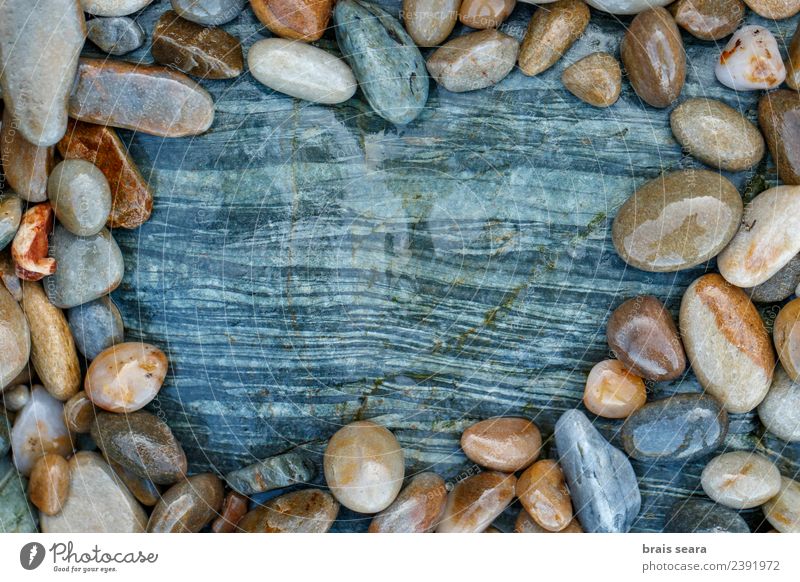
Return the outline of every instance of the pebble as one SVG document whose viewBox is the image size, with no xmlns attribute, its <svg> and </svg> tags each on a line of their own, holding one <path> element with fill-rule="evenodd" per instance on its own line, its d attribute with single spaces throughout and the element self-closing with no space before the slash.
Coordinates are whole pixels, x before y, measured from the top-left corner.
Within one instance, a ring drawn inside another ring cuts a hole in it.
<svg viewBox="0 0 800 582">
<path fill-rule="evenodd" d="M 172 9 L 176 12 L 183 18 L 196 23 L 208 26 L 217 26 L 229 22 L 239 16 L 248 0 L 171 0 Z"/>
<path fill-rule="evenodd" d="M 777 42 L 773 36 L 767 29 L 754 25 L 749 25 L 741 28 L 733 35 L 724 48 L 718 60 L 715 71 L 718 81 L 724 85 L 737 91 L 746 91 L 776 88 L 785 80 L 786 73 Z"/>
<path fill-rule="evenodd" d="M 112 208 L 107 224 L 108 228 L 136 228 L 148 220 L 152 211 L 153 193 L 129 154 L 127 149 L 113 129 L 109 127 L 70 120 L 66 136 L 58 145 L 59 152 L 64 159 L 83 159 L 96 165 L 105 176 L 111 188 Z"/>
<path fill-rule="evenodd" d="M 587 4 L 600 10 L 614 14 L 626 15 L 639 13 L 652 7 L 663 6 L 674 0 L 586 0 Z"/>
<path fill-rule="evenodd" d="M 44 281 L 48 299 L 57 307 L 69 309 L 88 302 L 108 294 L 120 284 L 124 273 L 124 264 L 120 249 L 108 230 L 104 228 L 97 234 L 87 237 L 77 237 L 58 224 L 51 238 L 50 251 L 51 255 L 58 263 L 58 270 Z"/>
<path fill-rule="evenodd" d="M 744 0 L 750 9 L 759 15 L 765 18 L 775 20 L 780 20 L 790 18 L 800 12 L 800 0 Z"/>
<path fill-rule="evenodd" d="M 742 199 L 734 185 L 720 174 L 703 170 L 688 169 L 667 173 L 643 185 L 623 204 L 614 220 L 612 234 L 615 247 L 621 258 L 633 267 L 652 272 L 674 272 L 703 264 L 718 254 L 734 236 L 740 225 L 743 209 Z"/>
<path fill-rule="evenodd" d="M 262 23 L 275 35 L 283 38 L 308 42 L 319 40 L 328 26 L 334 0 L 250 0 L 250 5 L 258 20 Z"/>
<path fill-rule="evenodd" d="M 452 31 L 458 19 L 459 8 L 462 0 L 403 0 L 401 14 L 405 28 L 416 44 L 421 47 L 437 47 L 445 41 Z"/>
<path fill-rule="evenodd" d="M 65 457 L 72 452 L 72 443 L 69 432 L 64 422 L 63 411 L 63 404 L 54 398 L 41 386 L 34 386 L 31 392 L 31 397 L 28 403 L 16 416 L 11 434 L 14 463 L 21 474 L 26 476 L 30 474 L 37 459 L 47 453 L 54 453 Z"/>
<path fill-rule="evenodd" d="M 244 64 L 242 50 L 239 40 L 220 28 L 207 28 L 179 17 L 175 12 L 168 10 L 158 20 L 154 28 L 151 53 L 155 62 L 167 65 L 184 73 L 205 79 L 230 79 L 239 76 L 244 71 Z"/>
<path fill-rule="evenodd" d="M 35 519 L 36 512 L 29 503 L 25 488 L 25 479 L 21 477 L 10 461 L 8 457 L 0 456 L 0 533 L 33 533 L 38 531 Z"/>
<path fill-rule="evenodd" d="M 637 479 L 629 460 L 623 453 L 608 443 L 583 413 L 577 410 L 569 410 L 562 414 L 555 426 L 555 442 L 558 452 L 560 465 L 565 475 L 577 517 L 584 530 L 591 533 L 606 532 L 624 533 L 629 531 L 640 510 L 641 500 Z"/>
<path fill-rule="evenodd" d="M 459 10 L 459 21 L 466 26 L 477 29 L 497 28 L 509 17 L 516 4 L 516 0 L 462 0 Z"/>
<path fill-rule="evenodd" d="M 717 456 L 706 465 L 701 476 L 701 485 L 706 494 L 717 503 L 735 509 L 746 509 L 759 506 L 775 496 L 780 491 L 781 477 L 776 466 L 766 458 L 758 454 L 744 451 L 734 451 Z"/>
<path fill-rule="evenodd" d="M 145 38 L 144 32 L 137 22 L 127 17 L 110 17 L 108 18 L 95 18 L 87 22 L 88 39 L 103 51 L 112 55 L 119 56 L 132 52 L 143 45 Z"/>
<path fill-rule="evenodd" d="M 78 236 L 89 236 L 97 234 L 105 225 L 111 209 L 111 194 L 108 182 L 103 174 L 96 166 L 84 160 L 75 159 L 62 161 L 54 168 L 48 180 L 47 191 L 56 216 L 61 224 L 72 233 Z"/>
<path fill-rule="evenodd" d="M 536 10 L 530 20 L 519 53 L 519 68 L 525 75 L 534 76 L 552 67 L 584 32 L 590 20 L 590 10 L 582 0 L 559 0 L 559 1 Z"/>
<path fill-rule="evenodd" d="M 114 345 L 124 342 L 124 327 L 120 312 L 110 297 L 107 295 L 95 300 L 70 309 L 67 313 L 70 328 L 78 350 L 90 361 L 95 359 L 101 352 Z"/>
<path fill-rule="evenodd" d="M 513 475 L 491 471 L 473 475 L 458 482 L 448 494 L 444 511 L 436 531 L 440 533 L 479 533 L 485 531 L 500 514 L 510 505 L 514 498 L 517 478 Z"/>
<path fill-rule="evenodd" d="M 27 404 L 30 399 L 30 391 L 26 385 L 22 384 L 20 384 L 4 389 L 0 393 L 2 396 L 2 404 L 8 412 L 16 412 L 22 409 Z"/>
<path fill-rule="evenodd" d="M 306 489 L 282 495 L 247 513 L 238 523 L 239 530 L 249 533 L 325 533 L 330 529 L 338 514 L 339 505 L 330 493 L 315 489 Z"/>
<path fill-rule="evenodd" d="M 767 395 L 758 407 L 758 414 L 761 421 L 767 430 L 779 438 L 788 442 L 800 442 L 800 380 L 792 380 L 782 367 L 778 366 L 775 372 L 772 385 Z"/>
<path fill-rule="evenodd" d="M 3 74 L 0 78 L 4 103 L 23 138 L 35 146 L 52 146 L 64 136 L 67 123 L 67 100 L 74 78 L 80 52 L 84 44 L 86 29 L 83 15 L 76 0 L 37 0 L 36 11 L 31 11 L 30 0 L 5 0 L 3 7 L 3 17 L 0 21 L 0 60 L 3 64 Z"/>
<path fill-rule="evenodd" d="M 222 506 L 224 491 L 222 481 L 215 475 L 207 473 L 192 476 L 174 485 L 165 492 L 152 511 L 146 530 L 151 533 L 197 533 L 210 522 L 218 513 Z"/>
<path fill-rule="evenodd" d="M 583 401 L 587 409 L 594 414 L 607 418 L 625 418 L 645 404 L 646 400 L 646 389 L 644 381 L 638 376 L 632 373 L 618 360 L 603 360 L 595 365 L 589 373 L 585 387 Z"/>
<path fill-rule="evenodd" d="M 328 442 L 324 456 L 324 472 L 327 483 L 332 493 L 340 503 L 349 509 L 362 513 L 377 513 L 387 508 L 397 496 L 402 486 L 404 474 L 404 458 L 403 451 L 394 435 L 384 427 L 371 421 L 356 421 L 345 426 L 337 431 Z"/>
<path fill-rule="evenodd" d="M 108 463 L 119 479 L 124 483 L 127 488 L 142 505 L 150 507 L 156 505 L 161 499 L 161 493 L 157 485 L 149 479 L 138 476 L 119 464 L 112 461 Z"/>
<path fill-rule="evenodd" d="M 719 40 L 733 33 L 739 26 L 744 18 L 745 12 L 745 6 L 742 0 L 679 0 L 670 6 L 670 10 L 679 26 L 697 38 L 704 40 Z"/>
<path fill-rule="evenodd" d="M 426 472 L 414 476 L 389 507 L 374 517 L 369 527 L 369 533 L 428 533 L 434 530 L 443 514 L 447 498 L 447 490 L 445 482 L 438 474 Z"/>
<path fill-rule="evenodd" d="M 574 518 L 565 528 L 559 531 L 550 531 L 541 527 L 523 508 L 519 513 L 515 522 L 514 533 L 585 533 L 577 519 Z"/>
<path fill-rule="evenodd" d="M 80 391 L 70 398 L 64 405 L 64 411 L 65 423 L 67 427 L 71 432 L 79 434 L 90 433 L 92 425 L 95 419 L 96 412 L 93 404 L 84 391 Z"/>
<path fill-rule="evenodd" d="M 683 499 L 675 503 L 666 518 L 663 532 L 670 533 L 750 533 L 750 530 L 743 518 L 735 512 L 720 505 L 708 501 L 697 499 Z"/>
<path fill-rule="evenodd" d="M 784 64 L 787 72 L 786 83 L 791 89 L 800 90 L 800 24 L 798 24 L 787 51 L 787 58 Z"/>
<path fill-rule="evenodd" d="M 707 165 L 724 170 L 735 172 L 746 170 L 758 163 L 763 157 L 766 150 L 764 140 L 758 128 L 735 109 L 717 100 L 702 98 L 692 98 L 682 103 L 672 111 L 670 118 L 671 129 L 676 139 L 689 154 Z"/>
<path fill-rule="evenodd" d="M 533 422 L 525 418 L 507 417 L 494 417 L 475 423 L 463 432 L 460 443 L 464 452 L 469 459 L 484 468 L 509 473 L 524 469 L 538 458 L 542 443 L 540 431 Z"/>
<path fill-rule="evenodd" d="M 348 100 L 354 95 L 358 85 L 351 69 L 344 61 L 325 51 L 314 46 L 278 38 L 262 39 L 251 46 L 247 56 L 249 70 L 258 81 L 270 88 L 293 97 L 317 103 L 330 104 L 340 103 Z"/>
<path fill-rule="evenodd" d="M 16 275 L 21 279 L 29 281 L 39 281 L 45 276 L 55 272 L 57 265 L 54 259 L 47 257 L 48 249 L 48 235 L 52 232 L 54 219 L 54 215 L 51 204 L 47 202 L 28 207 L 23 215 L 18 229 L 11 246 L 11 253 L 15 268 Z"/>
<path fill-rule="evenodd" d="M 781 477 L 781 490 L 775 497 L 764 504 L 762 509 L 767 520 L 778 532 L 785 533 L 800 533 L 800 482 L 786 477 Z"/>
<path fill-rule="evenodd" d="M 0 281 L 4 287 L 11 295 L 14 300 L 18 302 L 22 300 L 22 286 L 16 272 L 16 268 L 11 257 L 9 250 L 0 252 Z"/>
<path fill-rule="evenodd" d="M 79 0 L 84 11 L 95 16 L 125 16 L 142 9 L 154 1 L 152 0 Z"/>
<path fill-rule="evenodd" d="M 232 489 L 243 495 L 250 495 L 298 484 L 305 484 L 311 481 L 317 472 L 313 463 L 303 455 L 295 452 L 290 452 L 264 459 L 256 463 L 229 473 L 225 476 L 225 480 Z"/>
<path fill-rule="evenodd" d="M 214 103 L 208 92 L 184 74 L 162 66 L 138 64 L 115 60 L 85 58 L 80 60 L 78 74 L 68 104 L 70 117 L 82 121 L 138 131 L 162 137 L 181 137 L 201 134 L 208 130 L 214 120 Z"/>
<path fill-rule="evenodd" d="M 18 196 L 11 194 L 0 194 L 0 249 L 4 248 L 12 241 L 19 226 L 22 215 L 22 201 Z"/>
<path fill-rule="evenodd" d="M 489 29 L 459 36 L 438 49 L 428 58 L 427 65 L 428 72 L 438 83 L 450 92 L 462 92 L 486 88 L 499 82 L 513 70 L 519 50 L 519 43 L 512 37 L 493 29 Z"/>
<path fill-rule="evenodd" d="M 28 322 L 20 306 L 4 286 L 0 286 L 0 353 L 4 354 L 0 362 L 0 388 L 3 388 L 11 383 L 27 366 L 30 354 L 30 334 Z"/>
<path fill-rule="evenodd" d="M 774 344 L 782 366 L 791 379 L 800 381 L 800 297 L 783 306 L 774 321 L 773 332 Z"/>
<path fill-rule="evenodd" d="M 39 147 L 28 142 L 17 129 L 19 122 L 12 118 L 10 108 L 6 107 L 3 113 L 0 131 L 0 152 L 5 180 L 18 196 L 27 201 L 35 203 L 42 202 L 47 199 L 47 178 L 54 164 L 54 148 L 50 146 Z"/>
<path fill-rule="evenodd" d="M 612 313 L 607 324 L 606 335 L 609 346 L 624 366 L 638 376 L 654 381 L 675 380 L 684 373 L 686 366 L 686 356 L 675 324 L 671 315 L 656 297 L 649 295 L 635 297 L 624 302 Z"/>
<path fill-rule="evenodd" d="M 88 451 L 79 451 L 69 460 L 70 492 L 61 512 L 55 516 L 39 515 L 42 533 L 139 533 L 144 531 L 147 523 L 147 515 L 133 496 L 116 477 L 112 470 L 99 454 Z"/>
<path fill-rule="evenodd" d="M 744 288 L 744 290 L 751 300 L 758 303 L 774 303 L 783 301 L 789 297 L 794 293 L 797 286 L 800 285 L 800 255 L 796 255 L 783 267 L 778 272 L 763 283 L 754 287 L 748 288 Z"/>
<path fill-rule="evenodd" d="M 549 459 L 538 461 L 522 473 L 516 484 L 516 494 L 525 510 L 539 526 L 548 531 L 560 531 L 568 527 L 573 522 L 573 513 L 571 500 L 563 472 L 557 462 Z"/>
<path fill-rule="evenodd" d="M 234 491 L 230 491 L 225 497 L 220 514 L 212 523 L 211 530 L 214 533 L 233 533 L 237 528 L 238 524 L 242 518 L 248 511 L 249 502 L 248 498 Z"/>
<path fill-rule="evenodd" d="M 396 125 L 404 125 L 418 117 L 424 108 L 428 98 L 429 80 L 425 67 L 425 63 L 419 50 L 397 20 L 378 7 L 355 0 L 338 0 L 333 13 L 336 37 L 340 49 L 359 83 L 361 89 L 370 105 L 379 116 Z"/>
<path fill-rule="evenodd" d="M 686 71 L 686 56 L 678 27 L 669 12 L 665 8 L 657 7 L 646 10 L 635 17 L 628 28 L 621 43 L 620 54 L 632 86 L 639 97 L 651 106 L 659 108 L 667 107 L 679 97 L 685 81 Z"/>
<path fill-rule="evenodd" d="M 780 90 L 763 95 L 759 101 L 758 116 L 759 124 L 764 134 L 767 144 L 778 169 L 778 175 L 784 184 L 795 185 L 800 184 L 800 137 L 797 130 L 797 121 L 800 116 L 800 95 L 796 91 L 784 90 Z"/>
<path fill-rule="evenodd" d="M 726 410 L 731 413 L 742 413 L 751 411 L 762 401 L 770 386 L 775 365 L 775 358 L 771 342 L 758 311 L 742 290 L 730 284 L 718 274 L 707 274 L 693 282 L 683 296 L 680 313 L 680 328 L 689 361 L 700 383 L 708 393 L 720 400 Z"/>
<path fill-rule="evenodd" d="M 139 410 L 151 402 L 160 390 L 168 370 L 167 356 L 157 347 L 141 342 L 123 342 L 106 349 L 93 360 L 87 371 L 85 381 L 86 396 L 98 407 L 111 412 L 128 413 Z"/>
<path fill-rule="evenodd" d="M 117 463 L 140 477 L 149 479 L 155 483 L 167 485 L 177 482 L 185 476 L 187 468 L 186 456 L 181 446 L 166 423 L 151 413 L 140 410 L 126 415 L 121 415 L 105 412 L 99 412 L 91 430 L 92 437 L 109 460 Z"/>
<path fill-rule="evenodd" d="M 581 100 L 595 107 L 604 108 L 609 107 L 617 101 L 621 92 L 622 76 L 620 64 L 612 55 L 602 52 L 596 52 L 582 58 L 565 69 L 561 78 L 563 84 L 570 92 Z"/>
<path fill-rule="evenodd" d="M 739 287 L 753 287 L 768 280 L 800 253 L 800 186 L 778 186 L 762 192 L 747 205 L 739 230 L 728 246 L 718 256 L 718 268 L 723 277 L 729 282 Z"/>
<path fill-rule="evenodd" d="M 81 382 L 81 373 L 76 348 L 66 318 L 61 310 L 49 303 L 41 284 L 30 282 L 23 287 L 23 298 L 21 305 L 29 323 L 31 342 L 31 362 L 41 382 L 50 394 L 58 400 L 66 401 L 79 391 Z"/>
<path fill-rule="evenodd" d="M 54 515 L 60 512 L 69 494 L 70 476 L 68 463 L 64 457 L 50 453 L 39 458 L 34 465 L 31 474 L 28 487 L 28 491 L 31 502 L 43 513 L 47 515 Z"/>
</svg>

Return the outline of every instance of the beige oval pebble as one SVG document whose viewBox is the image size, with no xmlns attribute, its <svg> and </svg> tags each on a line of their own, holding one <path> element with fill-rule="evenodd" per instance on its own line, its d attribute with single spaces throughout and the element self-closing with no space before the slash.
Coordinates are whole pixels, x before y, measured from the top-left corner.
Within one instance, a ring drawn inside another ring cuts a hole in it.
<svg viewBox="0 0 800 582">
<path fill-rule="evenodd" d="M 736 451 L 720 455 L 711 460 L 704 469 L 701 476 L 701 485 L 706 494 L 717 503 L 735 509 L 746 509 L 759 506 L 775 496 L 780 488 L 780 474 L 776 466 L 766 458 L 755 453 Z"/>
<path fill-rule="evenodd" d="M 711 166 L 730 171 L 740 171 L 750 168 L 763 158 L 765 151 L 765 142 L 759 130 L 737 110 L 717 100 L 702 98 L 693 98 L 682 103 L 674 109 L 670 117 L 671 128 L 676 139 L 693 157 Z"/>
<path fill-rule="evenodd" d="M 457 21 L 459 8 L 462 0 L 403 0 L 401 15 L 406 30 L 417 45 L 421 47 L 432 47 L 437 46 L 444 42 L 452 31 Z"/>
<path fill-rule="evenodd" d="M 0 283 L 0 353 L 4 354 L 0 362 L 0 390 L 12 382 L 27 366 L 30 354 L 30 332 L 27 320 L 20 306 L 4 286 Z"/>
<path fill-rule="evenodd" d="M 800 297 L 785 305 L 779 312 L 775 320 L 773 330 L 773 338 L 777 353 L 785 371 L 794 380 L 800 380 Z"/>
<path fill-rule="evenodd" d="M 552 460 L 542 460 L 535 463 L 521 474 L 516 485 L 516 493 L 525 510 L 541 527 L 549 531 L 560 531 L 568 527 L 573 519 L 573 513 L 570 495 L 566 485 L 564 474 L 557 462 Z"/>
<path fill-rule="evenodd" d="M 563 84 L 570 92 L 583 101 L 593 106 L 602 108 L 611 106 L 618 100 L 621 90 L 622 77 L 620 63 L 609 53 L 598 52 L 586 56 L 565 69 L 561 79 Z"/>
<path fill-rule="evenodd" d="M 68 462 L 62 456 L 50 453 L 39 458 L 34 466 L 29 480 L 28 491 L 31 502 L 43 513 L 47 515 L 54 515 L 60 512 L 69 494 L 70 479 Z"/>
<path fill-rule="evenodd" d="M 767 395 L 758 407 L 759 418 L 767 430 L 779 438 L 789 442 L 800 442 L 800 379 L 792 380 L 781 366 L 778 366 L 774 374 L 773 382 Z"/>
<path fill-rule="evenodd" d="M 437 529 L 438 533 L 479 533 L 487 529 L 491 524 L 512 502 L 515 494 L 516 476 L 497 472 L 485 472 L 467 478 L 457 483 L 449 494 L 442 519 Z"/>
<path fill-rule="evenodd" d="M 744 0 L 748 7 L 757 14 L 765 18 L 773 20 L 780 20 L 789 18 L 800 12 L 800 0 Z"/>
<path fill-rule="evenodd" d="M 743 291 L 727 282 L 719 274 L 707 274 L 693 282 L 683 296 L 680 312 L 680 329 L 689 360 L 700 383 L 710 394 L 719 399 L 727 411 L 733 413 L 744 413 L 754 409 L 765 397 L 772 381 L 775 359 L 771 342 L 759 313 Z"/>
<path fill-rule="evenodd" d="M 396 497 L 401 488 L 404 476 L 404 459 L 403 452 L 397 440 L 391 432 L 384 427 L 370 421 L 357 421 L 345 426 L 335 433 L 328 443 L 324 456 L 324 472 L 327 483 L 332 493 L 340 503 L 351 510 L 363 513 L 376 513 L 388 507 Z"/>
<path fill-rule="evenodd" d="M 582 34 L 589 22 L 590 14 L 588 6 L 581 0 L 560 0 L 545 7 L 537 9 L 531 18 L 519 54 L 519 68 L 525 75 L 532 76 L 537 75 L 553 66 Z"/>
<path fill-rule="evenodd" d="M 55 399 L 42 386 L 34 386 L 31 392 L 31 398 L 24 408 L 16 415 L 11 433 L 11 441 L 14 463 L 21 474 L 25 476 L 29 475 L 37 459 L 48 453 L 54 453 L 66 457 L 73 451 L 71 436 L 64 422 L 63 409 L 63 403 Z"/>
<path fill-rule="evenodd" d="M 518 54 L 519 44 L 515 39 L 494 29 L 488 29 L 457 37 L 434 52 L 428 59 L 426 65 L 430 74 L 438 83 L 451 92 L 462 92 L 486 88 L 497 83 L 507 76 L 513 68 Z"/>
<path fill-rule="evenodd" d="M 400 493 L 392 504 L 373 519 L 369 527 L 369 533 L 424 533 L 429 532 L 436 527 L 445 507 L 447 492 L 444 480 L 438 474 L 426 472 L 414 476 L 409 483 Z"/>
<path fill-rule="evenodd" d="M 126 16 L 143 8 L 154 0 L 79 0 L 84 11 L 95 16 Z"/>
<path fill-rule="evenodd" d="M 129 413 L 141 409 L 156 397 L 166 376 L 168 365 L 166 355 L 157 347 L 141 342 L 124 342 L 106 349 L 93 360 L 86 374 L 85 385 L 86 396 L 97 406 L 111 412 Z"/>
<path fill-rule="evenodd" d="M 518 515 L 515 522 L 514 533 L 585 533 L 576 517 L 562 530 L 555 532 L 544 529 L 530 516 L 524 508 L 523 508 Z"/>
<path fill-rule="evenodd" d="M 626 369 L 619 360 L 605 360 L 595 365 L 590 372 L 586 383 L 583 400 L 588 410 L 597 415 L 608 418 L 625 418 L 643 406 L 646 401 L 646 388 L 643 379 Z"/>
<path fill-rule="evenodd" d="M 64 404 L 64 415 L 67 428 L 74 433 L 89 433 L 93 422 L 95 418 L 95 410 L 93 404 L 84 391 L 79 391 Z"/>
<path fill-rule="evenodd" d="M 463 25 L 476 29 L 496 28 L 506 20 L 513 10 L 516 4 L 516 0 L 462 0 L 459 9 L 459 19 Z"/>
<path fill-rule="evenodd" d="M 745 210 L 741 225 L 735 236 L 718 257 L 718 268 L 725 279 L 738 287 L 753 287 L 766 281 L 776 273 L 800 252 L 800 186 L 779 186 L 767 190 L 755 197 Z"/>
<path fill-rule="evenodd" d="M 778 532 L 785 533 L 800 533 L 800 482 L 785 477 L 781 477 L 781 490 L 776 496 L 763 505 L 762 509 L 766 518 L 769 522 Z"/>
<path fill-rule="evenodd" d="M 274 90 L 300 99 L 323 104 L 334 104 L 346 101 L 352 97 L 357 87 L 357 83 L 351 69 L 344 61 L 325 51 L 309 44 L 280 38 L 270 38 L 258 41 L 250 48 L 247 56 L 248 66 L 253 76 L 261 83 Z"/>
<path fill-rule="evenodd" d="M 482 467 L 503 472 L 513 472 L 523 469 L 535 461 L 540 452 L 542 442 L 539 428 L 528 419 L 512 417 L 493 417 L 474 424 L 464 431 L 461 438 L 461 446 L 468 458 Z"/>
</svg>

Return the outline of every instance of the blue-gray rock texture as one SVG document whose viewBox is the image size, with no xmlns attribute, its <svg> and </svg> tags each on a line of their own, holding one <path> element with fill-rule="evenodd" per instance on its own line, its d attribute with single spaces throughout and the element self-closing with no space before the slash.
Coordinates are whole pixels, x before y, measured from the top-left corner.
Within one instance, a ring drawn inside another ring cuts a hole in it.
<svg viewBox="0 0 800 582">
<path fill-rule="evenodd" d="M 737 512 L 718 504 L 706 500 L 689 498 L 677 501 L 665 519 L 664 531 L 671 533 L 751 533 L 746 521 Z"/>
<path fill-rule="evenodd" d="M 216 101 L 215 123 L 206 134 L 192 138 L 168 139 L 119 131 L 156 193 L 152 219 L 134 232 L 115 228 L 127 271 L 114 297 L 126 323 L 126 339 L 150 341 L 167 352 L 172 369 L 151 410 L 166 419 L 187 452 L 191 470 L 226 473 L 295 447 L 312 456 L 319 470 L 324 443 L 342 425 L 356 419 L 374 419 L 394 432 L 405 450 L 407 475 L 431 469 L 451 482 L 471 466 L 458 447 L 462 430 L 474 422 L 495 415 L 525 416 L 535 421 L 548 440 L 561 413 L 580 405 L 588 370 L 608 356 L 604 325 L 613 310 L 626 299 L 643 293 L 658 296 L 675 317 L 684 289 L 714 263 L 677 273 L 645 273 L 626 266 L 611 245 L 610 226 L 618 208 L 637 187 L 666 170 L 703 166 L 683 154 L 669 128 L 669 111 L 644 106 L 625 80 L 620 100 L 608 110 L 593 109 L 570 94 L 559 81 L 565 67 L 595 51 L 615 53 L 629 20 L 593 12 L 587 31 L 552 69 L 530 79 L 516 70 L 491 89 L 455 94 L 431 84 L 428 102 L 416 121 L 398 127 L 377 116 L 361 94 L 338 106 L 310 105 L 270 91 L 246 73 L 235 80 L 203 82 Z M 700 491 L 703 459 L 678 465 L 633 461 L 643 506 L 631 531 L 660 531 L 674 502 Z M 681 96 L 718 98 L 754 120 L 759 91 L 735 93 L 717 83 L 712 72 L 720 47 L 682 34 L 688 52 L 687 83 Z M 764 432 L 754 414 L 732 415 L 724 447 L 743 450 L 757 446 L 789 477 L 800 470 L 800 444 L 788 444 Z M 777 179 L 769 156 L 755 170 L 728 176 L 748 198 Z M 223 29 L 240 38 L 245 50 L 267 34 L 247 7 Z M 749 12 L 745 21 L 768 27 L 782 46 L 790 42 L 799 18 L 769 22 Z M 692 376 L 652 386 L 652 398 L 702 390 Z M 502 30 L 520 40 L 535 7 L 520 2 Z M 343 509 L 333 531 L 366 531 L 371 519 Z M 621 421 L 591 418 L 601 433 L 618 447 Z M 136 18 L 147 32 L 170 3 L 153 3 Z M 511 531 L 519 506 L 515 504 L 497 521 L 501 530 Z M 741 512 L 754 530 L 764 520 L 760 509 Z M 331 30 L 317 45 L 338 55 Z M 124 59 L 150 62 L 147 45 Z M 401 0 L 379 2 L 397 18 Z M 775 316 L 774 306 L 760 306 L 768 322 Z"/>
</svg>

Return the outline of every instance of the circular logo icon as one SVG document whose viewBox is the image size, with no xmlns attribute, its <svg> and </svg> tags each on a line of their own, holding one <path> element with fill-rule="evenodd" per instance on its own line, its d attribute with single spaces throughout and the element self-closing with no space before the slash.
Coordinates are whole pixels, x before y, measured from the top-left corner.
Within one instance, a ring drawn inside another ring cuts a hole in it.
<svg viewBox="0 0 800 582">
<path fill-rule="evenodd" d="M 37 542 L 30 542 L 23 546 L 20 552 L 20 562 L 23 568 L 27 570 L 33 570 L 40 566 L 44 559 L 46 554 L 44 546 Z"/>
</svg>

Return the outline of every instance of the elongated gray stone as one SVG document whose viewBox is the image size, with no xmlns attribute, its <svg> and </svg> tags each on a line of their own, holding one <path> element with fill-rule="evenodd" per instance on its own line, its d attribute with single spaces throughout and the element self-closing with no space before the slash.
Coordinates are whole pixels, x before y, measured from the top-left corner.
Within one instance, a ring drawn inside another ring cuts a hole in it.
<svg viewBox="0 0 800 582">
<path fill-rule="evenodd" d="M 37 0 L 34 10 L 30 0 L 5 0 L 2 5 L 2 17 L 0 21 L 0 63 L 2 70 L 0 77 L 5 105 L 10 108 L 12 117 L 17 120 L 17 128 L 28 142 L 38 146 L 50 146 L 59 141 L 65 134 L 67 122 L 67 101 L 77 68 L 78 58 L 86 36 L 86 29 L 83 13 L 75 0 Z"/>
<path fill-rule="evenodd" d="M 230 21 L 237 17 L 242 11 L 247 1 L 248 0 L 171 0 L 172 8 L 176 12 L 183 18 L 199 24 L 210 26 L 216 26 Z"/>
<path fill-rule="evenodd" d="M 19 474 L 8 457 L 0 457 L 0 533 L 31 533 L 37 531 L 35 516 L 35 512 L 28 502 L 26 493 L 27 487 L 27 480 Z"/>
<path fill-rule="evenodd" d="M 638 514 L 641 506 L 641 497 L 635 473 L 627 457 L 605 440 L 584 414 L 577 410 L 569 410 L 560 417 L 555 426 L 555 440 L 560 462 L 569 486 L 577 516 L 584 530 L 591 533 L 604 532 L 628 532 Z"/>
<path fill-rule="evenodd" d="M 676 502 L 665 520 L 664 532 L 671 533 L 750 533 L 750 530 L 743 518 L 735 512 L 720 505 L 700 499 L 686 499 Z"/>
<path fill-rule="evenodd" d="M 356 0 L 341 0 L 336 5 L 333 16 L 337 41 L 345 59 L 350 65 L 363 93 L 376 113 L 390 122 L 401 125 L 411 122 L 422 112 L 428 99 L 429 80 L 424 61 L 416 45 L 397 20 L 379 7 Z"/>
<path fill-rule="evenodd" d="M 140 47 L 144 42 L 145 37 L 144 32 L 137 22 L 130 18 L 122 17 L 95 18 L 87 22 L 88 38 L 103 51 L 117 56 L 126 54 Z"/>
<path fill-rule="evenodd" d="M 226 475 L 225 479 L 230 487 L 241 494 L 248 495 L 264 492 L 301 483 L 308 483 L 316 473 L 316 469 L 311 461 L 299 453 L 290 452 L 265 459 Z"/>
</svg>

